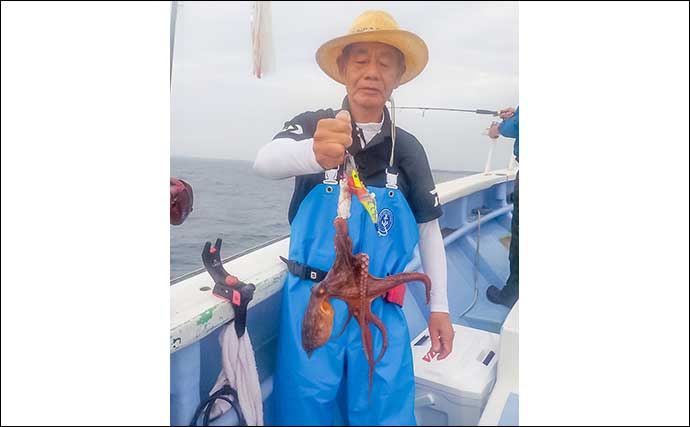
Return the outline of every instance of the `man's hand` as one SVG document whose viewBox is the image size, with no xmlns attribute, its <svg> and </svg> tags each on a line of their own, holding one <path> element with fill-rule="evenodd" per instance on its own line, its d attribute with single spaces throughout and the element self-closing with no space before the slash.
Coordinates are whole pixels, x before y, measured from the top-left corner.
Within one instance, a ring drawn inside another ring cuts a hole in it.
<svg viewBox="0 0 690 427">
<path fill-rule="evenodd" d="M 497 139 L 499 137 L 500 133 L 498 129 L 499 124 L 497 123 L 499 122 L 492 122 L 491 126 L 488 130 L 488 136 L 493 139 Z"/>
<path fill-rule="evenodd" d="M 316 160 L 324 169 L 332 169 L 337 167 L 343 163 L 345 151 L 352 143 L 352 131 L 350 114 L 347 110 L 343 110 L 338 113 L 334 119 L 322 119 L 318 122 L 314 137 L 313 149 Z"/>
<path fill-rule="evenodd" d="M 513 117 L 515 110 L 515 109 L 511 107 L 509 108 L 503 109 L 499 112 L 499 116 L 500 118 L 505 120 L 506 119 Z"/>
<path fill-rule="evenodd" d="M 441 360 L 447 357 L 452 351 L 453 345 L 453 341 L 455 333 L 451 323 L 449 313 L 439 312 L 431 312 L 429 319 L 429 332 L 432 343 L 431 351 L 439 353 L 437 360 Z"/>
</svg>

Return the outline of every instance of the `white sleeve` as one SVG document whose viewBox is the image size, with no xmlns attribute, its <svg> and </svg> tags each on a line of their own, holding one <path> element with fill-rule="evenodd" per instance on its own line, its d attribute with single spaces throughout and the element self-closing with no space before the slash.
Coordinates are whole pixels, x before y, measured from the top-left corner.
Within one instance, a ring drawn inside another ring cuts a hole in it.
<svg viewBox="0 0 690 427">
<path fill-rule="evenodd" d="M 419 244 L 419 248 L 422 266 L 424 271 L 430 278 L 432 282 L 430 305 L 430 312 L 449 312 L 447 293 L 447 267 L 445 250 L 439 224 L 437 219 L 424 223 L 418 225 L 420 237 Z"/>
<path fill-rule="evenodd" d="M 267 144 L 260 149 L 254 163 L 254 169 L 257 174 L 266 178 L 275 179 L 282 179 L 302 175 L 312 174 L 325 171 L 317 162 L 313 151 L 313 138 L 298 141 L 288 138 L 278 138 Z"/>
</svg>

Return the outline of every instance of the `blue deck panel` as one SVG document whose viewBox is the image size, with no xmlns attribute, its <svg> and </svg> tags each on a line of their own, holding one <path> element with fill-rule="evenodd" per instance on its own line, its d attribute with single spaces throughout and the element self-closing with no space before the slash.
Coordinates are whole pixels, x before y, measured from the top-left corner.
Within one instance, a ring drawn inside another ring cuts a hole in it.
<svg viewBox="0 0 690 427">
<path fill-rule="evenodd" d="M 450 247 L 447 252 L 448 264 L 448 295 L 452 322 L 471 327 L 495 333 L 499 333 L 502 324 L 509 311 L 507 307 L 491 303 L 486 297 L 486 290 L 492 283 L 486 279 L 486 272 L 479 268 L 477 276 L 477 286 L 478 290 L 477 301 L 471 310 L 461 318 L 459 317 L 470 305 L 474 298 L 474 259 L 467 256 L 461 246 L 469 243 L 460 241 Z"/>
<path fill-rule="evenodd" d="M 463 318 L 459 317 L 474 300 L 474 260 L 476 236 L 473 232 L 460 238 L 446 247 L 448 282 L 448 299 L 451 322 L 499 334 L 502 323 L 510 310 L 506 307 L 492 303 L 486 299 L 486 290 L 490 284 L 502 288 L 509 274 L 508 251 L 499 241 L 508 234 L 506 229 L 501 225 L 503 221 L 502 216 L 481 225 L 480 255 L 478 259 L 478 273 L 477 277 L 478 297 L 475 305 Z M 424 318 L 428 320 L 429 307 L 426 303 L 423 286 L 410 286 L 410 293 L 414 298 Z M 419 333 L 417 325 L 418 315 L 413 319 L 408 319 L 410 326 L 410 334 L 414 336 Z M 408 311 L 404 312 L 408 317 Z"/>
<path fill-rule="evenodd" d="M 201 366 L 200 354 L 200 343 L 196 342 L 171 354 L 170 367 L 170 421 L 171 425 L 189 425 L 194 412 L 200 401 L 199 386 Z"/>
<path fill-rule="evenodd" d="M 500 240 L 505 237 L 510 236 L 510 232 L 500 224 L 503 217 L 499 217 L 494 220 L 480 226 L 480 235 L 478 265 L 483 276 L 489 281 L 499 288 L 504 285 L 510 273 L 509 264 L 507 259 L 508 251 L 503 245 Z M 467 256 L 473 261 L 476 249 L 476 230 L 466 236 L 462 248 Z M 505 258 L 505 262 L 499 261 Z"/>
<path fill-rule="evenodd" d="M 516 393 L 511 393 L 508 397 L 500 418 L 498 424 L 500 426 L 519 426 L 519 397 Z"/>
</svg>

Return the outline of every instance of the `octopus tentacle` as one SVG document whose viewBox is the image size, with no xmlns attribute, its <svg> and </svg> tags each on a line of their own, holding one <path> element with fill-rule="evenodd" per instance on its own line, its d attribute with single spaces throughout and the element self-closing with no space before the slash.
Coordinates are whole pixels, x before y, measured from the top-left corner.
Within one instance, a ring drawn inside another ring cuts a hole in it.
<svg viewBox="0 0 690 427">
<path fill-rule="evenodd" d="M 374 364 L 377 363 L 373 361 L 373 345 L 372 334 L 370 329 L 366 321 L 368 315 L 360 313 L 359 315 L 355 314 L 358 319 L 358 321 L 361 331 L 364 351 L 369 367 L 369 379 L 368 398 L 370 399 L 371 392 L 373 384 L 373 380 Z"/>
<path fill-rule="evenodd" d="M 347 228 L 347 221 L 341 218 L 337 218 L 334 223 L 336 230 L 334 241 L 336 253 L 336 262 L 339 261 L 344 262 L 348 265 L 352 265 L 354 256 L 352 254 L 353 246 L 351 238 L 349 236 Z"/>
<path fill-rule="evenodd" d="M 341 331 L 336 335 L 336 338 L 338 338 L 343 334 L 353 315 L 352 309 L 348 308 L 348 316 L 342 327 Z"/>
<path fill-rule="evenodd" d="M 364 324 L 367 325 L 367 313 L 370 312 L 369 303 L 366 298 L 368 291 L 367 280 L 369 275 L 368 272 L 368 255 L 364 254 L 358 254 L 358 259 L 361 261 L 360 266 L 359 290 L 360 290 L 359 300 L 360 302 L 360 314 L 364 320 Z M 370 346 L 369 352 L 373 357 L 373 350 Z"/>
<path fill-rule="evenodd" d="M 379 355 L 374 362 L 374 364 L 378 363 L 382 358 L 387 348 L 387 332 L 384 325 L 378 317 L 370 311 L 367 315 L 367 320 L 374 324 L 380 331 L 382 335 L 382 347 Z"/>
<path fill-rule="evenodd" d="M 379 279 L 369 275 L 369 292 L 367 296 L 372 297 L 380 295 L 388 291 L 401 284 L 409 282 L 418 281 L 424 283 L 426 290 L 426 299 L 428 304 L 430 299 L 431 282 L 428 276 L 422 273 L 414 272 L 406 272 L 389 276 L 385 278 Z"/>
</svg>

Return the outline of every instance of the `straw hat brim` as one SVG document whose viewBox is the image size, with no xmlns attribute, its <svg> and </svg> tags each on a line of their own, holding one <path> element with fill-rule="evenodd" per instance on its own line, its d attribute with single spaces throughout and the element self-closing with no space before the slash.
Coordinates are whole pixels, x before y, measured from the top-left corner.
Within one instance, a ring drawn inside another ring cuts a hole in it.
<svg viewBox="0 0 690 427">
<path fill-rule="evenodd" d="M 410 81 L 422 72 L 428 61 L 428 48 L 424 41 L 418 36 L 408 31 L 402 30 L 374 30 L 338 37 L 323 44 L 316 52 L 316 61 L 323 71 L 329 76 L 344 85 L 338 69 L 337 60 L 346 46 L 354 43 L 365 42 L 379 42 L 395 47 L 401 51 L 405 57 L 406 71 L 402 76 L 399 84 L 401 85 Z"/>
</svg>

